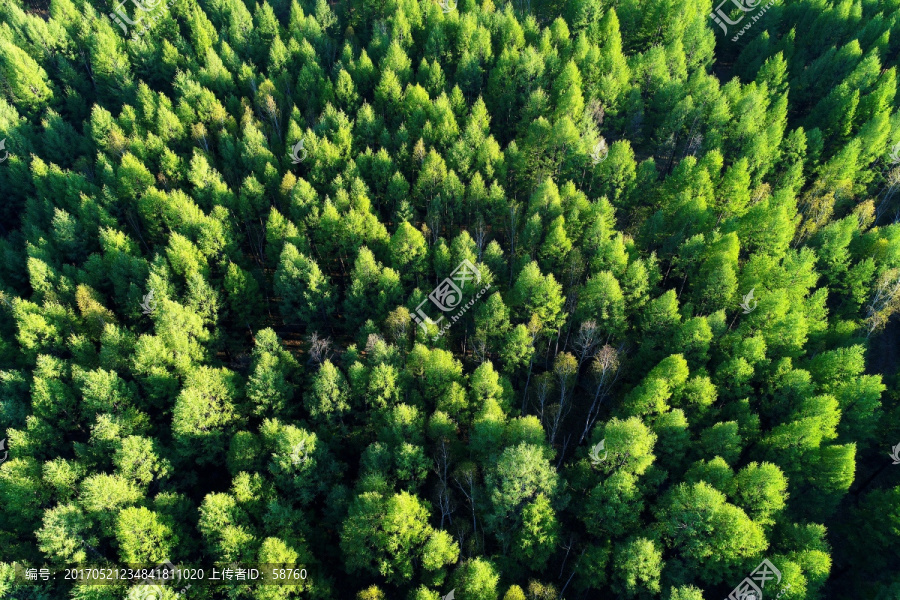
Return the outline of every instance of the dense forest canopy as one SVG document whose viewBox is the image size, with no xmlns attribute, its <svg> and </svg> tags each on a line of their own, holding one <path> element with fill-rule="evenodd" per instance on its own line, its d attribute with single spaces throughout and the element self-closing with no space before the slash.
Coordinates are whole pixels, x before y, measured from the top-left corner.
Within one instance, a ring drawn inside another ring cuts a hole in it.
<svg viewBox="0 0 900 600">
<path fill-rule="evenodd" d="M 77 565 L 289 565 L 307 575 L 291 585 L 158 585 L 155 599 L 533 600 L 754 598 L 748 580 L 783 600 L 900 599 L 900 186 L 900 0 L 526 0 L 505 4 L 489 0 L 131 0 L 0 0 L 0 529 L 0 597 L 22 600 L 139 600 L 151 592 L 124 580 L 100 586 L 64 580 L 60 573 Z M 27 580 L 22 569 L 44 569 L 58 576 Z"/>
</svg>

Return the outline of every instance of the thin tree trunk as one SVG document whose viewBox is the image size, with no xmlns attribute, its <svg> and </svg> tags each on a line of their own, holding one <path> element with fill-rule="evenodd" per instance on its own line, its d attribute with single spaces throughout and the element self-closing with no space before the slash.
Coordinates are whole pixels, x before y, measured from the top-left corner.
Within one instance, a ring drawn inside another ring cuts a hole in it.
<svg viewBox="0 0 900 600">
<path fill-rule="evenodd" d="M 533 357 L 533 353 L 532 357 L 529 362 L 529 366 L 525 389 L 524 389 L 522 405 L 522 413 L 524 416 L 526 406 L 528 386 L 529 386 L 531 371 L 532 373 Z"/>
</svg>

